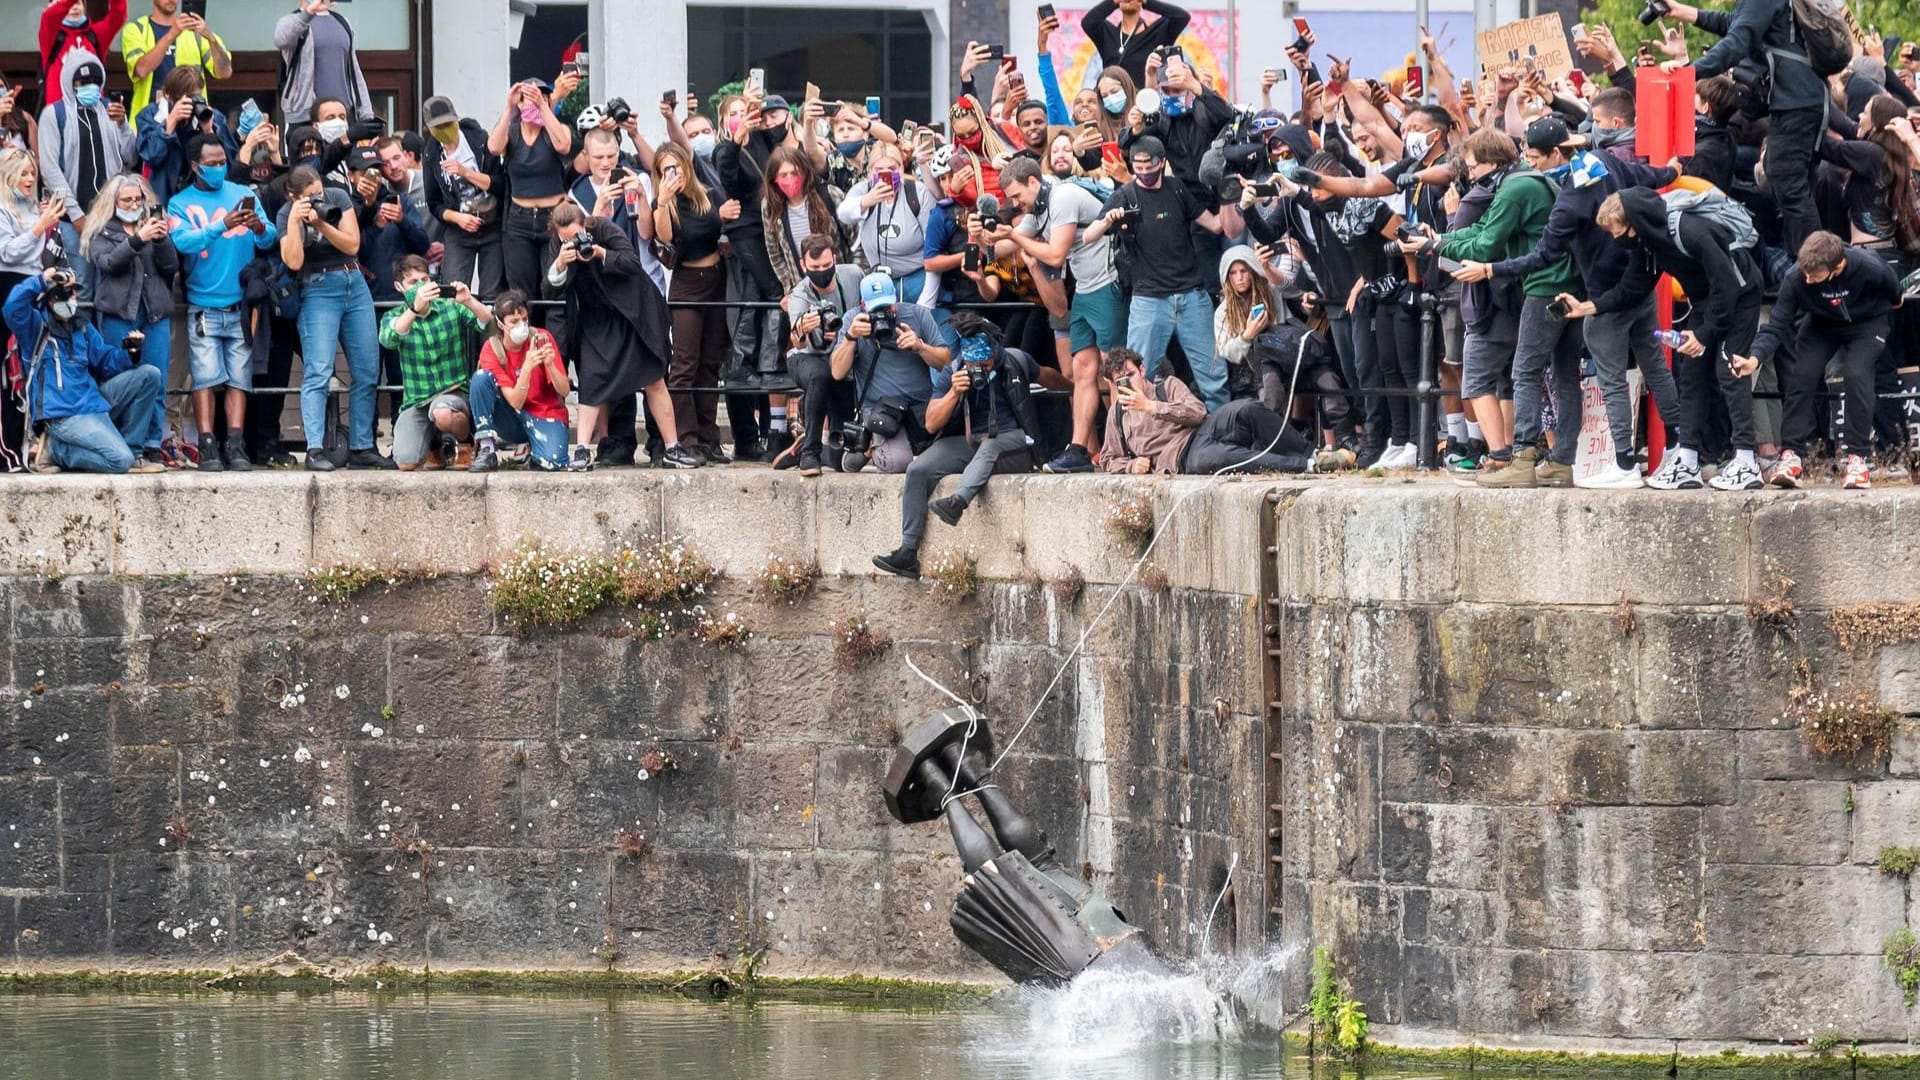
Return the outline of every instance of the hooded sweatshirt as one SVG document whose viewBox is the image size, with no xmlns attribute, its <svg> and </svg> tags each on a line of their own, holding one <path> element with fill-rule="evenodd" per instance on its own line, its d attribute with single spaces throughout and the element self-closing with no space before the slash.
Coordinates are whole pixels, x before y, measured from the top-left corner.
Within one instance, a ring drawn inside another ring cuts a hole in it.
<svg viewBox="0 0 1920 1080">
<path fill-rule="evenodd" d="M 19 343 L 23 361 L 28 368 L 28 399 L 34 421 L 110 413 L 110 406 L 99 390 L 99 383 L 130 369 L 134 363 L 127 352 L 109 343 L 84 319 L 69 320 L 63 333 L 54 331 L 52 316 L 35 304 L 45 289 L 45 280 L 36 273 L 17 285 L 5 300 L 4 317 Z M 40 340 L 44 331 L 48 334 L 42 349 Z"/>
<path fill-rule="evenodd" d="M 1483 216 L 1471 226 L 1443 235 L 1440 250 L 1441 255 L 1461 261 L 1491 262 L 1519 258 L 1532 250 L 1543 236 L 1558 195 L 1552 183 L 1533 170 L 1517 164 L 1500 180 L 1498 190 Z M 1524 276 L 1524 294 L 1530 297 L 1550 297 L 1577 289 L 1579 278 L 1571 260 L 1565 254 Z"/>
<path fill-rule="evenodd" d="M 315 72 L 317 51 L 313 23 L 319 18 L 335 19 L 347 36 L 345 59 L 348 68 L 340 79 L 350 87 L 347 104 L 351 116 L 365 122 L 377 118 L 361 66 L 353 49 L 353 30 L 343 15 L 336 11 L 317 17 L 302 10 L 284 16 L 275 24 L 274 41 L 284 64 L 280 102 L 288 127 L 310 120 L 317 97 Z"/>
<path fill-rule="evenodd" d="M 1495 277 L 1525 277 L 1542 271 L 1570 254 L 1585 284 L 1586 296 L 1597 296 L 1614 287 L 1626 270 L 1627 252 L 1593 221 L 1599 204 L 1610 194 L 1628 187 L 1662 188 L 1673 183 L 1677 176 L 1670 168 L 1653 168 L 1631 160 L 1631 144 L 1616 150 L 1578 152 L 1554 202 L 1543 234 L 1531 252 L 1493 264 Z"/>
<path fill-rule="evenodd" d="M 1652 294 L 1661 272 L 1672 275 L 1685 291 L 1692 304 L 1690 328 L 1702 342 L 1716 342 L 1725 339 L 1737 311 L 1749 300 L 1758 305 L 1762 275 L 1749 250 L 1729 250 L 1732 239 L 1721 227 L 1699 214 L 1682 214 L 1678 221 L 1684 254 L 1669 233 L 1667 204 L 1658 192 L 1650 188 L 1630 188 L 1620 193 L 1632 235 L 1617 241 L 1628 249 L 1630 261 L 1620 283 L 1594 300 L 1597 314 L 1630 310 Z"/>
<path fill-rule="evenodd" d="M 1265 303 L 1268 311 L 1266 327 L 1270 329 L 1286 322 L 1287 308 L 1263 272 L 1257 254 L 1248 245 L 1234 245 L 1221 256 L 1218 269 L 1219 275 L 1225 289 L 1231 268 L 1237 263 L 1245 263 L 1254 275 L 1254 303 Z M 1228 325 L 1227 304 L 1223 301 L 1216 306 L 1213 320 L 1216 352 L 1226 362 L 1237 364 L 1246 362 L 1254 343 Z M 1283 276 L 1290 276 L 1297 271 L 1290 256 L 1282 256 L 1280 268 Z"/>
<path fill-rule="evenodd" d="M 93 194 L 106 179 L 134 167 L 135 133 L 130 123 L 114 124 L 110 119 L 105 101 L 91 108 L 82 107 L 73 96 L 72 74 L 85 63 L 101 64 L 100 59 L 84 47 L 70 47 L 61 66 L 61 99 L 43 109 L 39 119 L 39 168 L 44 185 L 65 200 L 67 216 L 76 223 L 86 215 Z"/>
<path fill-rule="evenodd" d="M 1752 354 L 1763 361 L 1769 358 L 1796 333 L 1797 320 L 1803 315 L 1809 316 L 1809 328 L 1838 330 L 1884 318 L 1901 298 L 1900 285 L 1891 267 L 1876 252 L 1850 245 L 1845 250 L 1845 266 L 1841 272 L 1820 283 L 1811 285 L 1796 269 L 1782 283 L 1771 316 L 1756 338 Z"/>
</svg>

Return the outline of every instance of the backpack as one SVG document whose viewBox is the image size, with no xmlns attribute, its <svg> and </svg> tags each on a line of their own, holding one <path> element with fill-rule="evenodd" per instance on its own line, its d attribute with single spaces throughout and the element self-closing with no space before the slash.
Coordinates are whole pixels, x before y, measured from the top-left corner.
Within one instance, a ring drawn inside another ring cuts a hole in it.
<svg viewBox="0 0 1920 1080">
<path fill-rule="evenodd" d="M 1792 20 L 1792 36 L 1805 51 L 1771 49 L 1767 51 L 1805 61 L 1819 77 L 1826 78 L 1846 70 L 1854 59 L 1854 39 L 1851 20 L 1844 0 L 1790 0 Z"/>
<path fill-rule="evenodd" d="M 1748 211 L 1719 191 L 1698 192 L 1675 189 L 1663 195 L 1668 217 L 1668 232 L 1682 255 L 1689 255 L 1681 239 L 1679 226 L 1683 216 L 1690 214 L 1703 217 L 1716 224 L 1730 237 L 1729 250 L 1758 249 L 1759 237 Z"/>
</svg>

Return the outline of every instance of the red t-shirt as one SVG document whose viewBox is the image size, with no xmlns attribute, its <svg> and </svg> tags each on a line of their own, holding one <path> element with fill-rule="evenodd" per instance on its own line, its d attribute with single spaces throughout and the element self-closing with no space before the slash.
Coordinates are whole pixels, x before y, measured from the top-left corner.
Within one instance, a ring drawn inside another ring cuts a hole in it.
<svg viewBox="0 0 1920 1080">
<path fill-rule="evenodd" d="M 558 346 L 551 334 L 545 330 L 536 328 L 526 347 L 519 349 L 508 348 L 504 364 L 496 350 L 499 339 L 490 336 L 483 348 L 480 360 L 482 369 L 491 373 L 503 389 L 517 385 L 524 365 L 530 362 L 530 352 L 536 342 L 543 341 L 558 355 Z M 569 416 L 564 400 L 553 388 L 545 365 L 537 365 L 529 380 L 529 393 L 522 411 L 535 418 L 568 422 Z"/>
</svg>

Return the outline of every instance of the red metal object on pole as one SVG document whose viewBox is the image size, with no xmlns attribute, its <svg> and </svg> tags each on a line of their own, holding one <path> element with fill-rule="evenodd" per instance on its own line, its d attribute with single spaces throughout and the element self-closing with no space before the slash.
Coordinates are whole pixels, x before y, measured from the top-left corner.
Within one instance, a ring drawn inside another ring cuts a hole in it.
<svg viewBox="0 0 1920 1080">
<path fill-rule="evenodd" d="M 1694 151 L 1694 71 L 1689 67 L 1666 73 L 1655 67 L 1640 67 L 1634 72 L 1637 119 L 1635 154 L 1658 166 L 1678 156 L 1690 156 Z M 1649 473 L 1660 466 L 1666 440 L 1664 424 L 1650 395 L 1645 404 L 1645 429 L 1647 441 Z M 1657 321 L 1662 329 L 1671 330 L 1673 313 L 1673 286 L 1670 278 L 1663 276 L 1656 288 Z M 1663 349 L 1668 365 L 1672 366 L 1672 350 Z"/>
</svg>

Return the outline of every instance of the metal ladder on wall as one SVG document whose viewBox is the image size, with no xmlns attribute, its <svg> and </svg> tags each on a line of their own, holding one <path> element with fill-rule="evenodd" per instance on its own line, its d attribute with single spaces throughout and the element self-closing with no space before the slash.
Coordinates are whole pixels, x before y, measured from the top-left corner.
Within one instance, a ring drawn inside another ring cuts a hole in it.
<svg viewBox="0 0 1920 1080">
<path fill-rule="evenodd" d="M 1279 940 L 1284 912 L 1283 893 L 1284 772 L 1283 765 L 1284 701 L 1282 631 L 1285 616 L 1284 599 L 1280 594 L 1278 522 L 1283 492 L 1268 492 L 1260 519 L 1260 612 L 1262 631 L 1262 696 L 1265 703 L 1263 733 L 1264 764 L 1263 795 L 1267 815 L 1266 888 L 1267 915 L 1266 929 L 1269 940 Z"/>
</svg>

